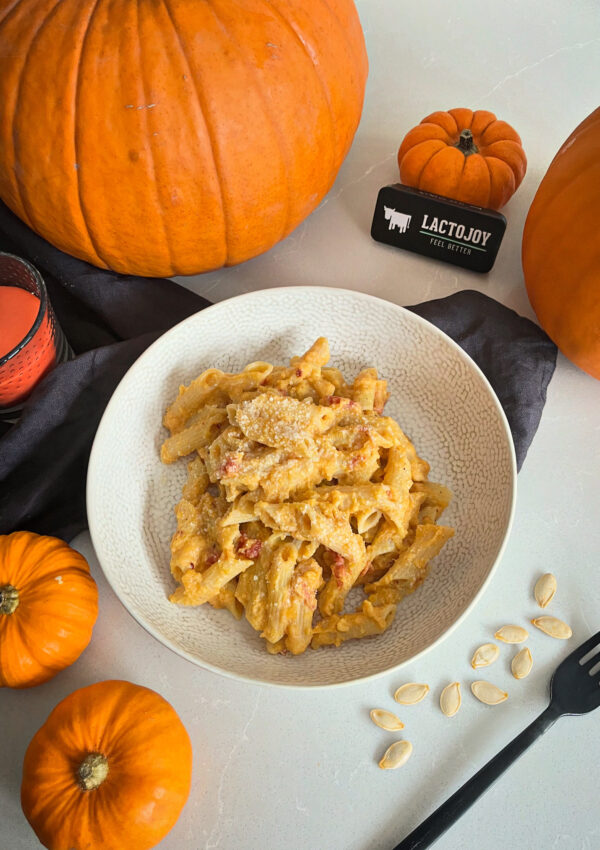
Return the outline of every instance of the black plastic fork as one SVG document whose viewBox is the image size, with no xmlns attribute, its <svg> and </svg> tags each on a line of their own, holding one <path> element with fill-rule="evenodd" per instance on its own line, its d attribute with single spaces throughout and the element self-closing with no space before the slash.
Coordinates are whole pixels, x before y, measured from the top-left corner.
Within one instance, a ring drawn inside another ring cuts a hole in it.
<svg viewBox="0 0 600 850">
<path fill-rule="evenodd" d="M 490 786 L 524 751 L 560 717 L 566 715 L 582 715 L 600 706 L 600 669 L 590 676 L 590 670 L 600 663 L 600 651 L 596 653 L 582 664 L 582 659 L 594 651 L 600 649 L 600 631 L 569 655 L 556 669 L 550 683 L 550 704 L 538 717 L 459 789 L 417 828 L 394 848 L 394 850 L 422 850 L 432 845 Z"/>
</svg>

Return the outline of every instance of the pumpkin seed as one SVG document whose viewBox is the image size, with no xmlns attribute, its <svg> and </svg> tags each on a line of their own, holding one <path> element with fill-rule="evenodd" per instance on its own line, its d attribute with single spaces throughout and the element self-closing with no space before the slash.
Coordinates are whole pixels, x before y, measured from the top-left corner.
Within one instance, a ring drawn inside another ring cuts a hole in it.
<svg viewBox="0 0 600 850">
<path fill-rule="evenodd" d="M 512 660 L 511 665 L 512 674 L 517 679 L 523 679 L 531 672 L 533 660 L 531 653 L 528 647 L 525 647 L 517 653 Z"/>
<path fill-rule="evenodd" d="M 440 698 L 440 706 L 442 711 L 446 716 L 451 717 L 457 713 L 461 705 L 460 682 L 453 682 L 445 687 L 442 692 Z"/>
<path fill-rule="evenodd" d="M 394 695 L 395 702 L 405 705 L 410 705 L 418 703 L 426 696 L 429 691 L 429 687 L 427 684 L 417 683 L 406 683 L 397 689 Z"/>
<path fill-rule="evenodd" d="M 494 662 L 499 656 L 499 649 L 496 644 L 490 643 L 486 643 L 478 648 L 474 654 L 470 665 L 475 669 L 482 667 L 488 666 Z"/>
<path fill-rule="evenodd" d="M 370 716 L 373 722 L 379 727 L 388 731 L 397 731 L 403 729 L 404 725 L 394 713 L 381 709 L 374 709 L 370 711 Z"/>
<path fill-rule="evenodd" d="M 545 633 L 550 636 L 559 639 L 569 639 L 572 635 L 572 630 L 566 623 L 552 616 L 544 616 L 530 620 L 532 624 Z"/>
<path fill-rule="evenodd" d="M 401 740 L 393 743 L 386 751 L 379 763 L 379 767 L 383 769 L 395 769 L 404 765 L 411 756 L 413 748 L 411 743 L 405 740 Z"/>
<path fill-rule="evenodd" d="M 480 701 L 488 705 L 495 705 L 504 701 L 508 698 L 508 694 L 489 682 L 480 680 L 472 683 L 471 688 L 473 695 Z"/>
<path fill-rule="evenodd" d="M 541 608 L 545 608 L 547 606 L 554 596 L 557 588 L 557 582 L 555 576 L 550 573 L 546 573 L 537 580 L 534 589 L 534 596 L 538 604 Z"/>
<path fill-rule="evenodd" d="M 528 637 L 528 631 L 522 627 L 514 625 L 505 625 L 495 633 L 494 637 L 502 642 L 511 644 L 524 642 Z"/>
</svg>

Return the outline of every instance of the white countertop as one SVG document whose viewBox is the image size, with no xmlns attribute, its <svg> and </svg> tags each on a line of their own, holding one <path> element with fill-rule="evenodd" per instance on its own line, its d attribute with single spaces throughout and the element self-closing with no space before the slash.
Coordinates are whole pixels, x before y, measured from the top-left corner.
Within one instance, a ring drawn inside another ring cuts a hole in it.
<svg viewBox="0 0 600 850">
<path fill-rule="evenodd" d="M 519 477 L 516 519 L 506 553 L 484 597 L 461 626 L 417 664 L 374 682 L 328 691 L 295 692 L 238 683 L 203 670 L 171 653 L 137 625 L 108 587 L 85 533 L 74 542 L 89 559 L 100 593 L 100 613 L 91 645 L 78 662 L 52 681 L 31 691 L 0 692 L 0 850 L 31 850 L 40 846 L 19 809 L 21 762 L 28 742 L 55 704 L 74 689 L 102 679 L 125 678 L 156 689 L 175 706 L 190 733 L 194 748 L 194 780 L 190 799 L 173 831 L 159 846 L 171 850 L 389 850 L 546 706 L 549 675 L 560 658 L 600 627 L 600 526 L 598 519 L 600 384 L 559 356 L 541 423 Z M 323 284 L 367 291 L 400 304 L 411 304 L 467 288 L 477 289 L 532 318 L 520 267 L 520 241 L 527 209 L 552 156 L 575 126 L 598 105 L 600 70 L 600 14 L 595 0 L 539 0 L 467 3 L 463 0 L 358 0 L 371 63 L 364 114 L 354 145 L 330 194 L 308 220 L 270 253 L 243 265 L 186 281 L 195 291 L 217 301 L 252 289 L 284 285 Z M 431 111 L 457 106 L 490 109 L 521 133 L 530 166 L 522 186 L 504 210 L 509 226 L 493 271 L 483 276 L 379 245 L 368 235 L 378 188 L 397 180 L 396 151 L 405 132 Z M 560 719 L 435 846 L 442 850 L 598 850 L 600 846 L 599 793 L 600 715 Z M 509 647 L 494 668 L 494 680 L 510 692 L 509 701 L 492 709 L 478 704 L 468 693 L 471 654 L 499 625 L 537 615 L 530 591 L 535 577 L 549 569 L 558 576 L 558 590 L 551 611 L 571 624 L 575 635 L 566 645 L 536 632 L 529 641 L 536 662 L 530 677 L 518 683 L 509 674 Z M 379 706 L 398 711 L 414 746 L 413 758 L 399 771 L 380 771 L 376 764 L 389 738 L 368 720 L 368 709 Z M 390 697 L 396 686 L 409 680 L 429 682 L 433 692 L 423 704 L 402 709 Z M 440 687 L 455 679 L 463 681 L 464 706 L 454 719 L 445 718 L 437 707 Z"/>
</svg>

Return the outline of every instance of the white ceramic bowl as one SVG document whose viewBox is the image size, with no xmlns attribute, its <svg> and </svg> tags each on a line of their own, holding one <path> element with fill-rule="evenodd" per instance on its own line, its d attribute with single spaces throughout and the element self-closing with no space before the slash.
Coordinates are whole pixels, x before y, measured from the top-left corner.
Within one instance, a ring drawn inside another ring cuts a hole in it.
<svg viewBox="0 0 600 850">
<path fill-rule="evenodd" d="M 516 488 L 516 463 L 509 427 L 500 403 L 480 370 L 451 339 L 425 320 L 396 305 L 358 292 L 316 287 L 294 287 L 253 292 L 217 304 L 185 320 L 158 339 L 130 368 L 110 400 L 96 435 L 88 470 L 87 505 L 92 542 L 108 581 L 129 612 L 157 639 L 194 663 L 229 676 L 283 686 L 330 686 L 359 681 L 397 669 L 439 643 L 470 611 L 488 583 L 504 549 L 512 520 Z M 161 424 L 163 413 L 179 387 L 210 366 L 234 372 L 255 359 L 281 363 L 302 352 L 321 334 L 329 339 L 333 364 L 349 378 L 363 367 L 374 365 L 387 380 L 391 396 L 385 412 L 397 419 L 431 467 L 430 479 L 450 486 L 455 498 L 441 520 L 457 530 L 436 560 L 425 583 L 401 604 L 393 626 L 381 636 L 349 642 L 340 648 L 309 650 L 299 657 L 270 656 L 249 624 L 213 607 L 182 608 L 167 601 L 174 587 L 169 568 L 169 540 L 176 526 L 173 511 L 186 476 L 186 460 L 165 467 L 159 460 L 159 448 L 166 434 Z"/>
</svg>

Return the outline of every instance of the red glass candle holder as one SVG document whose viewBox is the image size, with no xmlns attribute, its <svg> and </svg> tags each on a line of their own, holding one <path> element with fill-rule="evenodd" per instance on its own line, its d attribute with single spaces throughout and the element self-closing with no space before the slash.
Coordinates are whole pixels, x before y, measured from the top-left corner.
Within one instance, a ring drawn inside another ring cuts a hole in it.
<svg viewBox="0 0 600 850">
<path fill-rule="evenodd" d="M 13 347 L 0 358 L 0 419 L 9 421 L 18 417 L 23 403 L 36 385 L 54 366 L 70 357 L 72 353 L 51 307 L 44 282 L 38 270 L 28 262 L 16 256 L 0 252 L 0 287 L 15 287 L 31 294 L 38 300 L 33 302 L 32 324 L 20 339 L 14 339 L 14 333 L 24 316 L 16 316 L 16 307 L 6 307 L 7 302 L 14 305 L 15 299 L 0 299 L 0 309 L 4 309 L 0 324 L 6 334 L 5 341 L 10 338 L 14 343 Z M 7 328 L 12 332 L 9 338 Z M 5 344 L 0 350 L 7 348 Z"/>
</svg>

